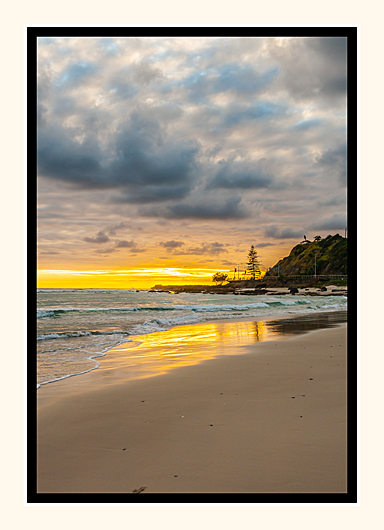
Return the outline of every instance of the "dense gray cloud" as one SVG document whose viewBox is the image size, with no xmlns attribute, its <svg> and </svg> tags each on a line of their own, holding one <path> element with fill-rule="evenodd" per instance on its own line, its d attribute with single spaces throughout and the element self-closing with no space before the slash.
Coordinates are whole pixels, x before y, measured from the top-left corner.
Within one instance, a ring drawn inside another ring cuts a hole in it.
<svg viewBox="0 0 384 530">
<path fill-rule="evenodd" d="M 185 244 L 184 242 L 180 241 L 170 240 L 172 241 L 160 242 L 160 245 L 167 249 L 172 251 L 173 250 L 177 248 L 179 248 Z"/>
<path fill-rule="evenodd" d="M 337 177 L 341 185 L 346 186 L 347 182 L 347 147 L 345 143 L 344 143 L 331 147 L 321 153 L 316 159 L 316 163 L 321 166 L 326 170 L 324 171 L 330 171 L 333 175 Z"/>
<path fill-rule="evenodd" d="M 131 252 L 136 253 L 140 252 L 145 252 L 147 249 L 138 246 L 138 244 L 133 240 L 128 241 L 126 240 L 120 240 L 116 242 L 115 247 L 117 249 L 123 248 L 127 249 Z"/>
<path fill-rule="evenodd" d="M 222 200 L 214 199 L 210 203 L 203 199 L 198 204 L 178 203 L 164 207 L 152 208 L 144 207 L 139 209 L 139 214 L 148 217 L 162 217 L 166 219 L 179 219 L 222 220 L 239 219 L 243 219 L 248 216 L 248 212 L 241 207 L 241 198 L 237 196 Z"/>
<path fill-rule="evenodd" d="M 109 248 L 105 248 L 94 250 L 95 254 L 107 255 L 111 254 L 111 253 L 116 251 L 116 248 L 114 247 L 107 247 Z"/>
<path fill-rule="evenodd" d="M 266 71 L 257 71 L 250 63 L 238 64 L 230 63 L 205 71 L 197 71 L 183 79 L 182 83 L 186 88 L 189 98 L 195 103 L 204 103 L 210 95 L 231 92 L 238 96 L 251 96 L 264 91 L 271 83 L 278 72 L 278 68 L 271 68 Z"/>
<path fill-rule="evenodd" d="M 273 183 L 274 177 L 263 169 L 263 161 L 259 161 L 255 163 L 239 162 L 222 160 L 219 164 L 220 169 L 209 183 L 207 188 L 225 188 L 229 189 L 233 188 L 240 189 L 250 189 L 269 188 Z"/>
<path fill-rule="evenodd" d="M 295 230 L 291 228 L 282 228 L 275 225 L 271 225 L 266 228 L 264 232 L 265 236 L 270 238 L 277 239 L 294 239 L 303 237 L 304 230 Z"/>
<path fill-rule="evenodd" d="M 347 225 L 347 219 L 345 213 L 336 213 L 331 216 L 327 218 L 319 220 L 311 224 L 311 229 L 322 230 L 328 230 L 333 231 L 337 230 L 343 232 Z"/>
<path fill-rule="evenodd" d="M 162 242 L 159 244 L 164 247 L 171 253 L 176 256 L 189 255 L 217 255 L 223 253 L 228 253 L 228 249 L 225 248 L 225 244 L 217 242 L 209 243 L 204 243 L 199 246 L 193 247 L 184 248 L 185 242 L 175 241 L 172 240 L 164 243 Z M 182 247 L 184 249 L 178 251 Z"/>
<path fill-rule="evenodd" d="M 196 156 L 199 150 L 198 142 L 191 140 L 181 141 L 176 138 L 169 138 L 157 120 L 150 119 L 144 112 L 134 111 L 125 122 L 121 123 L 113 138 L 114 158 L 110 162 L 102 154 L 98 139 L 93 132 L 89 132 L 82 142 L 75 139 L 76 132 L 82 133 L 73 129 L 66 129 L 61 126 L 44 128 L 39 136 L 38 165 L 39 175 L 59 179 L 83 188 L 120 188 L 122 193 L 113 197 L 113 202 L 149 202 L 171 198 L 181 198 L 186 196 L 193 186 L 192 175 L 196 168 Z"/>
<path fill-rule="evenodd" d="M 100 231 L 95 237 L 84 237 L 84 241 L 91 243 L 104 243 L 109 241 L 109 237 L 104 232 Z"/>
<path fill-rule="evenodd" d="M 276 244 L 272 243 L 258 243 L 257 246 L 257 248 L 263 248 L 271 246 L 273 246 Z"/>
<path fill-rule="evenodd" d="M 121 222 L 119 223 L 107 226 L 105 230 L 109 235 L 114 236 L 116 235 L 117 231 L 119 231 L 129 226 L 129 224 L 125 222 Z"/>
<path fill-rule="evenodd" d="M 137 93 L 140 87 L 147 85 L 154 81 L 163 77 L 162 71 L 149 62 L 143 60 L 143 62 L 124 67 L 118 70 L 113 74 L 107 87 L 111 91 L 112 91 L 116 99 L 125 99 L 134 97 Z"/>
<path fill-rule="evenodd" d="M 210 242 L 214 241 L 217 227 L 236 226 L 239 231 L 259 230 L 261 249 L 293 238 L 302 238 L 303 228 L 312 226 L 318 230 L 340 230 L 345 223 L 347 170 L 346 163 L 346 38 L 126 38 L 39 38 L 38 99 L 38 134 L 39 218 L 40 239 L 47 240 L 52 222 L 69 224 L 78 241 L 97 244 L 108 243 L 118 232 L 120 239 L 111 247 L 97 249 L 98 254 L 107 254 L 125 248 L 132 252 L 145 252 L 147 244 L 135 244 L 126 230 L 149 223 L 155 233 L 162 225 L 153 222 L 211 227 Z M 155 243 L 179 255 L 203 248 L 182 246 L 177 232 L 171 232 L 164 244 L 164 235 L 159 235 Z M 72 209 L 60 208 L 60 202 L 75 205 Z M 314 208 L 319 223 L 313 224 Z M 86 233 L 80 225 L 87 222 Z M 216 253 L 226 250 L 216 246 Z"/>
<path fill-rule="evenodd" d="M 227 253 L 228 251 L 222 243 L 214 242 L 215 243 L 203 244 L 198 247 L 193 247 L 189 248 L 189 253 L 194 254 L 212 255 L 216 254 Z"/>
<path fill-rule="evenodd" d="M 198 143 L 192 140 L 182 141 L 175 138 L 169 138 L 158 121 L 152 119 L 144 113 L 133 112 L 127 122 L 121 124 L 115 137 L 115 159 L 111 165 L 112 177 L 113 182 L 123 187 L 137 186 L 168 187 L 175 185 L 179 186 L 181 182 L 188 186 L 192 172 L 195 167 L 195 158 L 199 149 Z"/>
<path fill-rule="evenodd" d="M 224 204 L 206 204 L 202 203 L 197 205 L 181 204 L 176 204 L 169 207 L 168 212 L 165 216 L 170 219 L 181 219 L 185 218 L 200 219 L 219 219 L 223 220 L 228 219 L 240 219 L 246 217 L 247 215 L 240 207 L 240 203 L 241 199 L 237 197 L 232 197 L 234 198 L 227 199 Z"/>
<path fill-rule="evenodd" d="M 346 38 L 335 38 L 331 37 L 321 38 L 310 37 L 301 39 L 290 39 L 286 46 L 280 47 L 272 40 L 268 41 L 269 52 L 281 67 L 278 82 L 280 89 L 286 91 L 297 100 L 309 100 L 314 99 L 322 105 L 326 106 L 333 105 L 336 98 L 346 98 L 347 65 L 346 60 Z"/>
<path fill-rule="evenodd" d="M 107 186 L 100 162 L 100 153 L 97 138 L 90 132 L 82 143 L 74 140 L 75 130 L 67 130 L 62 127 L 47 126 L 39 128 L 38 147 L 38 171 L 40 176 L 44 176 L 51 179 L 58 179 L 72 183 L 78 187 L 102 188 Z"/>
<path fill-rule="evenodd" d="M 67 89 L 72 89 L 90 82 L 92 77 L 98 74 L 99 69 L 98 65 L 89 61 L 74 61 L 67 66 L 61 73 L 58 77 L 56 82 L 59 87 L 64 87 Z"/>
<path fill-rule="evenodd" d="M 136 245 L 134 241 L 133 240 L 129 241 L 125 240 L 121 240 L 117 242 L 116 245 L 117 248 L 134 248 Z"/>
</svg>

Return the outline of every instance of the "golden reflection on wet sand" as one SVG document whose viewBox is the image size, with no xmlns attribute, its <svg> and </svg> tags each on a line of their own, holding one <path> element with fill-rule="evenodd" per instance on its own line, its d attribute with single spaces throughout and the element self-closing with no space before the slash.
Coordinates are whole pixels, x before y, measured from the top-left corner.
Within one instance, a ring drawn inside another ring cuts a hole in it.
<svg viewBox="0 0 384 530">
<path fill-rule="evenodd" d="M 104 376 L 104 383 L 115 380 L 117 376 L 125 380 L 130 380 L 153 376 L 168 372 L 174 368 L 196 364 L 219 356 L 244 354 L 244 346 L 257 342 L 272 340 L 280 340 L 299 333 L 304 333 L 312 330 L 333 327 L 347 320 L 347 311 L 317 314 L 304 314 L 298 317 L 251 321 L 221 321 L 179 326 L 166 331 L 157 332 L 145 335 L 138 335 L 131 338 L 131 342 L 124 343 L 108 351 L 106 356 L 101 361 L 100 368 Z"/>
<path fill-rule="evenodd" d="M 167 372 L 174 368 L 196 364 L 220 355 L 232 355 L 244 352 L 236 347 L 264 340 L 278 339 L 282 338 L 280 333 L 267 326 L 266 322 L 258 321 L 225 322 L 181 326 L 165 331 L 145 335 L 135 336 L 132 342 L 122 344 L 107 352 L 107 356 L 102 360 L 100 368 L 104 371 L 128 369 L 126 375 L 128 379 L 134 379 L 156 375 Z"/>
</svg>

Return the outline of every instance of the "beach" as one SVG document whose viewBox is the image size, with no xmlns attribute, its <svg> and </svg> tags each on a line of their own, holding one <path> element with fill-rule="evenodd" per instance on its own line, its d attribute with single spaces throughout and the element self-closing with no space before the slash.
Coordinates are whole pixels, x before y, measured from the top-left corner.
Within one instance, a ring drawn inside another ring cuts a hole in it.
<svg viewBox="0 0 384 530">
<path fill-rule="evenodd" d="M 38 410 L 37 437 L 38 453 L 37 493 L 346 493 L 346 426 L 347 404 L 346 324 L 287 336 L 271 335 L 261 342 L 257 335 L 262 328 L 251 322 L 239 329 L 239 322 L 215 323 L 215 334 L 201 322 L 188 327 L 187 339 L 181 340 L 183 326 L 147 336 L 152 338 L 110 350 L 101 360 L 98 370 L 42 386 L 37 392 Z M 132 369 L 132 355 L 134 351 L 145 359 L 152 359 L 149 369 L 139 372 Z M 172 349 L 177 351 L 173 362 L 157 364 L 156 357 L 163 358 Z M 239 332 L 252 326 L 258 333 Z M 201 357 L 191 355 L 193 348 Z M 183 357 L 191 360 L 182 363 Z"/>
</svg>

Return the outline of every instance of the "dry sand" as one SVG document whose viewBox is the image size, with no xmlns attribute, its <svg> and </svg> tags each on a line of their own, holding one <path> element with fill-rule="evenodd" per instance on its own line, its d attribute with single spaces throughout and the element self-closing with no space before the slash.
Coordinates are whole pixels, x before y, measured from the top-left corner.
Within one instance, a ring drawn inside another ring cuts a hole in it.
<svg viewBox="0 0 384 530">
<path fill-rule="evenodd" d="M 165 374 L 137 380 L 129 380 L 129 367 L 110 370 L 113 359 L 108 354 L 97 371 L 41 387 L 38 391 L 38 493 L 99 492 L 129 493 L 144 487 L 143 494 L 162 492 L 284 493 L 299 492 L 333 493 L 346 491 L 346 325 L 336 328 L 315 331 L 283 340 L 239 345 L 223 340 L 217 346 L 223 355 L 194 365 L 176 368 Z"/>
</svg>

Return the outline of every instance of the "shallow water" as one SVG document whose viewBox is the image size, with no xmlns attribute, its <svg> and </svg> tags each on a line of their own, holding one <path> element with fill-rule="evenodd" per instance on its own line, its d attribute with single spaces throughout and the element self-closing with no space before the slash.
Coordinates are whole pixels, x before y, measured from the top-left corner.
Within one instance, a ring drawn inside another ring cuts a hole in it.
<svg viewBox="0 0 384 530">
<path fill-rule="evenodd" d="M 97 358 L 105 355 L 107 351 L 121 344 L 127 345 L 138 336 L 148 338 L 153 334 L 158 336 L 161 331 L 173 329 L 178 326 L 217 320 L 243 318 L 260 320 L 264 317 L 306 315 L 301 323 L 294 324 L 292 319 L 265 321 L 265 327 L 259 323 L 246 331 L 238 329 L 237 333 L 251 334 L 255 340 L 263 340 L 273 334 L 296 333 L 301 325 L 309 330 L 330 325 L 340 312 L 346 315 L 347 301 L 346 296 L 330 297 L 311 297 L 300 295 L 242 297 L 231 295 L 153 293 L 146 291 L 106 289 L 39 289 L 37 313 L 37 384 L 41 385 L 95 369 L 99 366 Z"/>
<path fill-rule="evenodd" d="M 331 328 L 346 322 L 347 315 L 345 311 L 318 315 L 311 314 L 298 317 L 268 320 L 242 321 L 233 320 L 202 323 L 198 325 L 190 325 L 178 326 L 166 331 L 134 337 L 134 341 L 122 344 L 110 350 L 102 363 L 101 369 L 103 373 L 103 385 L 112 384 L 120 380 L 131 380 L 158 375 L 179 367 L 184 367 L 192 365 L 221 356 L 241 354 L 245 351 L 240 347 L 264 341 L 276 341 L 314 330 Z M 257 354 L 257 348 L 251 352 Z"/>
</svg>

